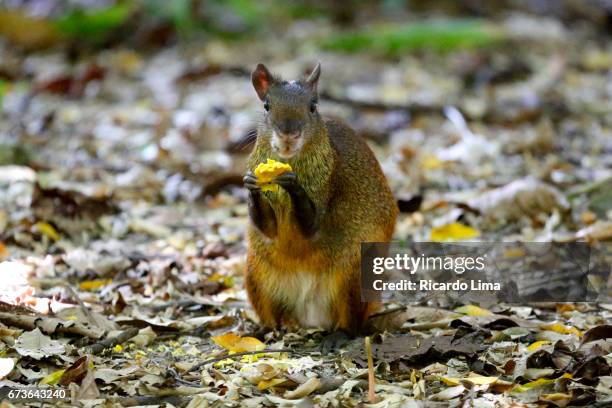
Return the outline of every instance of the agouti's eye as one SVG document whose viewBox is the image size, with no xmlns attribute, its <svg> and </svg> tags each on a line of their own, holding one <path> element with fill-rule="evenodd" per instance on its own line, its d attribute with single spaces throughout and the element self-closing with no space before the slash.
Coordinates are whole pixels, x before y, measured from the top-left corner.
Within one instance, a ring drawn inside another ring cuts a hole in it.
<svg viewBox="0 0 612 408">
<path fill-rule="evenodd" d="M 270 109 L 270 105 L 268 100 L 264 101 L 264 107 L 265 111 L 269 111 Z"/>
<path fill-rule="evenodd" d="M 310 112 L 313 113 L 316 111 L 317 106 L 317 102 L 316 101 L 312 101 L 314 102 L 311 102 L 310 107 Z"/>
</svg>

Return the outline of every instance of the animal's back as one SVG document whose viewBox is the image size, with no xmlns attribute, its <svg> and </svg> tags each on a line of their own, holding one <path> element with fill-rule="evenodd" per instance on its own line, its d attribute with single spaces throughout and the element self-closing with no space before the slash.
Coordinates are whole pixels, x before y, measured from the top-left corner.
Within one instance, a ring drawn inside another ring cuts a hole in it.
<svg viewBox="0 0 612 408">
<path fill-rule="evenodd" d="M 391 239 L 398 210 L 396 202 L 380 166 L 373 153 L 365 141 L 346 124 L 335 118 L 326 118 L 325 123 L 331 144 L 337 156 L 337 165 L 331 179 L 336 197 L 329 201 L 335 204 L 330 210 L 331 221 L 342 220 L 343 224 L 337 226 L 347 237 L 352 242 L 373 241 L 377 240 L 383 242 Z"/>
</svg>

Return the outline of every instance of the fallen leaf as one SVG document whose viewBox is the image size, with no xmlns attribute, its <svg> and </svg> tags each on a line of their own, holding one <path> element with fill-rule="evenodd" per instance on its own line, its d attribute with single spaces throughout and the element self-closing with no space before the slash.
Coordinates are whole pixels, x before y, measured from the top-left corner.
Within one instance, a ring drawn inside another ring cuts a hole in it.
<svg viewBox="0 0 612 408">
<path fill-rule="evenodd" d="M 472 374 L 467 377 L 460 378 L 448 377 L 440 377 L 441 381 L 450 386 L 455 386 L 459 385 L 464 381 L 470 382 L 475 385 L 486 385 L 495 383 L 499 377 L 486 376 L 482 376 L 477 374 Z"/>
<path fill-rule="evenodd" d="M 612 325 L 601 325 L 592 328 L 586 331 L 582 340 L 582 344 L 602 339 L 612 338 Z"/>
<path fill-rule="evenodd" d="M 572 397 L 570 394 L 562 393 L 551 393 L 549 394 L 542 394 L 539 399 L 541 401 L 550 403 L 558 407 L 565 407 L 571 401 Z"/>
<path fill-rule="evenodd" d="M 455 241 L 466 240 L 478 237 L 480 235 L 479 231 L 469 226 L 459 223 L 455 222 L 455 223 L 446 224 L 441 226 L 432 228 L 430 236 L 430 240 L 438 242 L 447 241 Z"/>
<path fill-rule="evenodd" d="M 57 370 L 46 376 L 38 383 L 41 385 L 56 385 L 60 380 L 66 370 L 64 369 L 60 369 L 62 370 Z"/>
<path fill-rule="evenodd" d="M 80 289 L 86 291 L 94 291 L 99 289 L 112 283 L 112 279 L 100 279 L 96 280 L 86 281 L 80 283 L 79 286 Z"/>
<path fill-rule="evenodd" d="M 552 186 L 530 177 L 524 179 L 516 180 L 502 187 L 487 192 L 468 202 L 469 206 L 478 210 L 486 217 L 494 221 L 505 220 L 507 221 L 519 219 L 524 216 L 532 217 L 542 213 L 551 213 L 555 208 L 564 211 L 569 210 L 569 203 L 563 194 L 558 190 Z"/>
<path fill-rule="evenodd" d="M 264 380 L 260 381 L 257 385 L 257 388 L 261 391 L 263 391 L 272 387 L 278 386 L 290 382 L 290 380 L 283 378 L 273 378 L 275 379 L 268 380 Z"/>
<path fill-rule="evenodd" d="M 4 379 L 6 377 L 10 374 L 13 369 L 15 365 L 14 360 L 10 358 L 0 358 L 0 380 Z"/>
<path fill-rule="evenodd" d="M 151 343 L 157 336 L 153 329 L 149 326 L 139 330 L 138 334 L 131 339 L 131 342 L 141 347 L 144 347 Z"/>
<path fill-rule="evenodd" d="M 88 360 L 87 356 L 82 356 L 72 364 L 69 368 L 65 370 L 59 381 L 59 384 L 65 387 L 72 383 L 80 384 L 83 379 L 86 375 L 88 370 Z"/>
<path fill-rule="evenodd" d="M 302 398 L 310 394 L 320 388 L 322 382 L 318 378 L 314 377 L 308 380 L 304 383 L 299 386 L 294 390 L 285 392 L 284 398 L 291 399 L 297 399 Z"/>
<path fill-rule="evenodd" d="M 466 306 L 462 306 L 455 309 L 456 312 L 470 316 L 489 316 L 493 315 L 493 313 L 487 310 L 474 305 L 464 305 Z"/>
<path fill-rule="evenodd" d="M 231 332 L 229 332 L 222 335 L 212 337 L 212 340 L 218 345 L 233 353 L 257 351 L 263 350 L 266 345 L 259 340 L 255 338 L 251 337 L 241 337 Z"/>
<path fill-rule="evenodd" d="M 525 392 L 551 384 L 555 382 L 555 379 L 547 379 L 541 378 L 522 385 L 517 385 L 512 389 L 511 393 L 521 393 Z"/>
<path fill-rule="evenodd" d="M 551 344 L 551 342 L 547 340 L 539 340 L 529 345 L 527 348 L 528 351 L 534 351 L 545 345 Z"/>
<path fill-rule="evenodd" d="M 54 241 L 58 241 L 60 239 L 60 235 L 59 234 L 52 225 L 48 223 L 43 221 L 38 221 L 34 226 L 37 230 L 39 232 L 43 235 Z"/>
<path fill-rule="evenodd" d="M 82 380 L 75 397 L 76 400 L 90 400 L 97 399 L 100 394 L 95 381 L 94 370 L 88 369 L 85 376 Z"/>
<path fill-rule="evenodd" d="M 15 342 L 15 349 L 20 355 L 30 357 L 37 360 L 54 355 L 59 355 L 65 353 L 65 346 L 61 343 L 46 336 L 41 332 L 39 328 L 37 328 L 31 331 L 23 333 Z"/>
<path fill-rule="evenodd" d="M 530 369 L 526 369 L 523 375 L 526 379 L 533 380 L 545 377 L 548 377 L 554 374 L 555 370 L 551 368 L 528 368 Z"/>
<path fill-rule="evenodd" d="M 582 229 L 576 232 L 575 237 L 578 239 L 584 239 L 588 241 L 601 241 L 608 240 L 612 238 L 612 221 L 597 221 L 596 223 Z"/>
<path fill-rule="evenodd" d="M 539 327 L 543 330 L 548 330 L 556 332 L 562 334 L 574 334 L 580 337 L 584 334 L 573 326 L 566 326 L 558 322 L 554 323 L 544 324 Z"/>
<path fill-rule="evenodd" d="M 453 386 L 439 392 L 430 396 L 431 399 L 437 401 L 447 401 L 457 397 L 463 394 L 466 388 L 462 385 L 456 385 L 458 386 Z"/>
</svg>

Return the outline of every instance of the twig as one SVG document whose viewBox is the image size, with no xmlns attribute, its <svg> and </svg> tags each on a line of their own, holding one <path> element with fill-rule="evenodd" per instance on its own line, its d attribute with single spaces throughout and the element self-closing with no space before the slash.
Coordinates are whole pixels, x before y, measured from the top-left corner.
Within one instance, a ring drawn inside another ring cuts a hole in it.
<svg viewBox="0 0 612 408">
<path fill-rule="evenodd" d="M 12 326 L 23 328 L 29 330 L 39 327 L 44 333 L 49 334 L 56 332 L 63 333 L 69 333 L 84 336 L 96 340 L 103 336 L 104 331 L 97 327 L 93 328 L 89 328 L 79 323 L 72 321 L 68 321 L 46 316 L 34 315 L 28 315 L 0 312 L 0 322 Z"/>
<path fill-rule="evenodd" d="M 292 353 L 296 353 L 296 350 L 285 348 L 287 349 L 275 349 L 277 350 L 270 349 L 258 351 L 253 351 L 243 352 L 231 354 L 227 354 L 206 360 L 197 364 L 189 369 L 188 371 L 194 371 L 206 365 L 214 363 L 230 358 L 240 357 L 248 355 L 264 354 L 279 353 L 287 352 Z"/>
<path fill-rule="evenodd" d="M 114 337 L 105 339 L 88 347 L 88 352 L 92 354 L 97 354 L 101 352 L 105 349 L 113 347 L 118 344 L 121 344 L 132 338 L 138 334 L 139 330 L 138 328 L 129 328 L 121 333 Z"/>
<path fill-rule="evenodd" d="M 371 345 L 370 337 L 368 335 L 365 339 L 365 347 L 367 356 L 368 364 L 368 401 L 371 403 L 377 403 L 378 399 L 375 393 L 375 387 L 376 383 L 374 374 L 373 359 Z"/>
<path fill-rule="evenodd" d="M 86 317 L 91 326 L 95 327 L 99 326 L 98 325 L 94 317 L 89 309 L 80 298 L 78 294 L 76 293 L 72 287 L 68 285 L 63 285 L 73 298 L 79 305 Z"/>
<path fill-rule="evenodd" d="M 420 331 L 423 330 L 428 330 L 436 328 L 449 328 L 450 324 L 454 319 L 445 319 L 440 321 L 432 322 L 419 323 L 409 324 L 405 324 L 401 326 L 401 332 L 412 330 Z"/>
<path fill-rule="evenodd" d="M 403 311 L 407 310 L 408 306 L 400 306 L 398 307 L 392 308 L 375 313 L 369 316 L 369 319 L 376 318 L 399 312 L 403 312 Z"/>
</svg>

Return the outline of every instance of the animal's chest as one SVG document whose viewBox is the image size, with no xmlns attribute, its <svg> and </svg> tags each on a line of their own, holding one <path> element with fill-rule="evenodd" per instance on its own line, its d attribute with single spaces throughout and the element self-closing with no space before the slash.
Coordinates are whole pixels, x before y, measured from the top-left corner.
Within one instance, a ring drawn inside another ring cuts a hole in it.
<svg viewBox="0 0 612 408">
<path fill-rule="evenodd" d="M 325 277 L 307 272 L 296 272 L 298 273 L 284 274 L 276 279 L 274 292 L 278 301 L 282 304 L 287 306 L 286 312 L 291 316 L 288 316 L 304 327 L 331 329 L 333 328 L 332 314 L 330 310 L 331 300 L 330 286 Z"/>
</svg>

